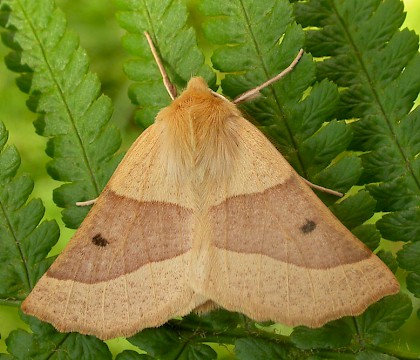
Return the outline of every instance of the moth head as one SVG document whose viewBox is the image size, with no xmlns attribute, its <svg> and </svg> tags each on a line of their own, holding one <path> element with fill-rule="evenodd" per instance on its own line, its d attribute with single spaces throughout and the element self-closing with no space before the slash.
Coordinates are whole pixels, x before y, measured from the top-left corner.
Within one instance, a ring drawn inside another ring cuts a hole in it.
<svg viewBox="0 0 420 360">
<path fill-rule="evenodd" d="M 209 88 L 207 82 L 201 77 L 192 77 L 188 83 L 186 88 L 182 94 L 181 93 L 180 99 L 185 100 L 189 99 L 196 102 L 208 102 L 212 103 L 217 106 L 221 99 L 224 103 L 230 103 L 230 101 L 222 95 L 214 91 Z"/>
<path fill-rule="evenodd" d="M 197 119 L 201 119 L 216 118 L 221 120 L 233 112 L 236 114 L 238 111 L 233 103 L 222 95 L 215 92 L 209 88 L 205 80 L 200 77 L 192 77 L 184 90 L 179 97 L 175 99 L 169 108 L 177 113 L 184 112 L 189 114 L 188 118 Z"/>
<path fill-rule="evenodd" d="M 210 89 L 209 88 L 205 80 L 201 77 L 192 77 L 189 81 L 188 83 L 185 91 L 190 92 L 204 93 L 209 92 Z"/>
<path fill-rule="evenodd" d="M 195 129 L 194 133 L 202 132 L 207 133 L 208 127 L 213 127 L 222 124 L 231 119 L 241 115 L 239 109 L 230 101 L 223 96 L 211 90 L 204 79 L 200 77 L 192 77 L 184 91 L 167 107 L 161 110 L 156 118 L 156 122 L 177 124 L 180 129 L 184 127 L 179 125 L 183 123 L 186 127 L 185 133 L 189 133 L 191 124 L 195 124 L 197 126 L 204 127 L 199 129 Z"/>
</svg>

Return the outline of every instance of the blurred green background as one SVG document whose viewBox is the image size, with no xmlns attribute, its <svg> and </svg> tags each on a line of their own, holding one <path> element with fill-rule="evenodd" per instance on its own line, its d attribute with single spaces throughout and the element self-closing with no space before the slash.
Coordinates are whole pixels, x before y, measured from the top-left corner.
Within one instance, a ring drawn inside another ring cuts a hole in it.
<svg viewBox="0 0 420 360">
<path fill-rule="evenodd" d="M 123 138 L 123 149 L 127 149 L 140 132 L 133 122 L 134 109 L 127 96 L 127 90 L 129 83 L 123 73 L 123 63 L 127 57 L 122 48 L 120 42 L 123 31 L 118 27 L 114 15 L 116 10 L 112 2 L 100 0 L 56 0 L 57 4 L 66 14 L 68 21 L 68 27 L 79 35 L 81 44 L 86 50 L 91 60 L 91 71 L 97 73 L 101 81 L 103 92 L 113 100 L 114 106 L 114 113 L 112 121 L 120 128 Z M 73 234 L 73 230 L 66 229 L 63 225 L 60 218 L 60 210 L 52 201 L 52 190 L 61 184 L 49 178 L 45 168 L 48 158 L 45 154 L 46 139 L 35 134 L 32 123 L 37 117 L 24 106 L 27 96 L 19 91 L 15 85 L 16 75 L 10 72 L 1 61 L 0 68 L 0 121 L 4 122 L 9 132 L 9 144 L 16 145 L 23 161 L 19 172 L 29 173 L 35 182 L 35 188 L 32 196 L 41 198 L 46 208 L 45 218 L 50 219 L 55 218 L 61 226 L 61 236 L 59 242 L 52 251 L 52 255 L 60 252 Z M 14 328 L 28 328 L 20 319 L 17 309 L 0 305 L 0 353 L 7 351 L 4 340 Z M 396 344 L 389 344 L 406 350 L 409 348 L 413 351 L 420 353 L 420 334 L 419 321 L 414 319 L 402 328 Z M 404 0 L 407 17 L 403 27 L 407 27 L 420 33 L 420 0 Z M 135 349 L 124 339 L 117 339 L 107 342 L 114 354 L 123 349 L 130 348 Z M 2 59 L 8 52 L 7 47 L 0 45 L 0 52 Z M 418 301 L 415 300 L 415 312 L 419 307 Z M 226 358 L 230 358 L 228 350 L 224 350 L 226 354 Z M 405 278 L 403 273 L 400 278 Z"/>
</svg>

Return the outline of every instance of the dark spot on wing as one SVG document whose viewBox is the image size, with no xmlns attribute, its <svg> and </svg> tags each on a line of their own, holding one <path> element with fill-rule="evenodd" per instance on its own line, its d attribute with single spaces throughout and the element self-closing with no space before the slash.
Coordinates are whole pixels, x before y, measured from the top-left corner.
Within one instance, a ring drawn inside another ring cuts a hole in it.
<svg viewBox="0 0 420 360">
<path fill-rule="evenodd" d="M 313 231 L 316 227 L 316 223 L 312 220 L 306 220 L 306 223 L 300 227 L 300 230 L 303 232 L 301 233 L 307 234 Z"/>
<path fill-rule="evenodd" d="M 102 237 L 102 235 L 98 233 L 92 239 L 92 243 L 97 246 L 104 247 L 109 243 L 106 239 Z"/>
</svg>

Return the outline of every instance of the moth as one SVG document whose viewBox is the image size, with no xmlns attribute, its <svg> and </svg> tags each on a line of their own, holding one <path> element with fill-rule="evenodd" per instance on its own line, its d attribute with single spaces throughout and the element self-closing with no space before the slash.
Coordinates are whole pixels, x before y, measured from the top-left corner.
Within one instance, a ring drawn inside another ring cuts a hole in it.
<svg viewBox="0 0 420 360">
<path fill-rule="evenodd" d="M 140 135 L 123 159 L 84 221 L 66 248 L 40 280 L 22 305 L 23 311 L 51 323 L 60 331 L 75 331 L 105 339 L 121 336 L 129 336 L 145 328 L 159 326 L 174 317 L 219 307 L 242 313 L 257 321 L 271 320 L 292 326 L 301 325 L 316 327 L 343 316 L 360 314 L 372 303 L 385 296 L 399 291 L 399 284 L 390 270 L 372 252 L 341 224 L 261 132 L 243 117 L 236 103 L 250 99 L 262 88 L 277 80 L 293 69 L 299 58 L 275 78 L 232 101 L 210 90 L 203 78 L 193 77 L 182 94 L 178 97 L 163 68 L 150 37 L 146 35 L 173 102 L 158 113 L 154 123 Z"/>
</svg>

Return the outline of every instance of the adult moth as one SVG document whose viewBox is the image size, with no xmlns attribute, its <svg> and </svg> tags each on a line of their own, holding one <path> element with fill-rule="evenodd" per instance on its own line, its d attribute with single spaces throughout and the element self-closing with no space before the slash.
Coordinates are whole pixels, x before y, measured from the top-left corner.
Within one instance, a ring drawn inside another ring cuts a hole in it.
<svg viewBox="0 0 420 360">
<path fill-rule="evenodd" d="M 105 339 L 121 336 L 129 336 L 144 328 L 159 326 L 173 317 L 218 306 L 243 313 L 257 321 L 270 320 L 293 326 L 302 325 L 318 327 L 329 321 L 343 316 L 360 314 L 372 303 L 387 295 L 398 292 L 399 284 L 390 270 L 340 223 L 257 128 L 244 119 L 235 104 L 253 97 L 259 89 L 278 79 L 293 68 L 298 59 L 282 74 L 232 102 L 209 89 L 203 78 L 191 78 L 185 91 L 178 98 L 165 73 L 149 37 L 148 39 L 173 102 L 159 112 L 154 123 L 134 143 L 120 164 L 79 229 L 66 248 L 40 280 L 22 305 L 23 311 L 51 323 L 60 331 L 76 331 Z"/>
</svg>

